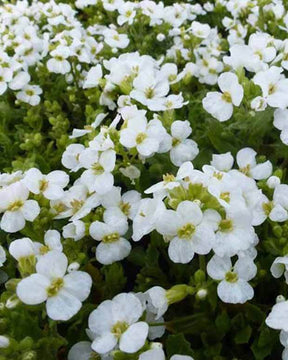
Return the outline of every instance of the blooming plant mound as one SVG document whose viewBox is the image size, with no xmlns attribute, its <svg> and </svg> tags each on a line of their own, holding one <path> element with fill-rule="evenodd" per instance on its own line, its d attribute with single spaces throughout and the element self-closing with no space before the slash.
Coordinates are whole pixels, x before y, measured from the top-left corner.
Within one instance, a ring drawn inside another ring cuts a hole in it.
<svg viewBox="0 0 288 360">
<path fill-rule="evenodd" d="M 0 360 L 267 360 L 288 359 L 288 131 L 288 2 L 284 0 L 205 0 L 181 2 L 144 0 L 136 1 L 114 0 L 4 0 L 0 6 L 0 354 Z"/>
</svg>

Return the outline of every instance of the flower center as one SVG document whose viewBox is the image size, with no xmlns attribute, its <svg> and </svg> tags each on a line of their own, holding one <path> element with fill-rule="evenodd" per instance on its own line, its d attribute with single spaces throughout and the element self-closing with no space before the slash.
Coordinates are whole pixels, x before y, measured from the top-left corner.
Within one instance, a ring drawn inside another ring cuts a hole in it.
<svg viewBox="0 0 288 360">
<path fill-rule="evenodd" d="M 214 171 L 213 176 L 214 177 L 219 180 L 221 180 L 223 178 L 223 174 L 219 172 Z"/>
<path fill-rule="evenodd" d="M 70 204 L 72 207 L 74 213 L 81 209 L 82 205 L 83 207 L 84 201 L 75 199 L 73 199 L 70 203 Z"/>
<path fill-rule="evenodd" d="M 139 133 L 136 138 L 136 142 L 138 146 L 140 144 L 146 139 L 147 135 L 144 133 Z"/>
<path fill-rule="evenodd" d="M 98 354 L 94 352 L 90 352 L 92 353 L 89 355 L 89 360 L 101 360 L 101 356 Z"/>
<path fill-rule="evenodd" d="M 193 234 L 195 231 L 196 227 L 191 223 L 187 223 L 178 230 L 177 234 L 179 238 L 184 239 L 190 239 Z"/>
<path fill-rule="evenodd" d="M 34 95 L 34 91 L 29 89 L 25 91 L 28 96 L 33 96 Z"/>
<path fill-rule="evenodd" d="M 55 60 L 60 61 L 64 61 L 64 57 L 59 55 L 56 55 L 54 58 Z"/>
<path fill-rule="evenodd" d="M 145 95 L 147 99 L 149 99 L 153 98 L 154 94 L 154 89 L 150 87 L 149 87 L 145 89 Z"/>
<path fill-rule="evenodd" d="M 166 185 L 167 183 L 175 181 L 175 179 L 174 175 L 170 174 L 166 173 L 168 174 L 163 175 L 163 180 Z"/>
<path fill-rule="evenodd" d="M 104 236 L 102 240 L 105 243 L 112 243 L 119 240 L 120 236 L 119 237 L 119 233 L 115 232 Z"/>
<path fill-rule="evenodd" d="M 263 202 L 262 207 L 264 212 L 266 216 L 270 216 L 269 215 L 271 212 L 274 206 L 273 202 L 272 201 L 268 201 L 270 202 L 264 203 Z"/>
<path fill-rule="evenodd" d="M 227 282 L 234 283 L 238 281 L 238 277 L 237 273 L 233 272 L 234 271 L 230 271 L 225 274 L 225 279 Z"/>
<path fill-rule="evenodd" d="M 120 208 L 125 215 L 128 216 L 130 212 L 131 207 L 132 206 L 128 203 L 121 202 L 120 207 Z"/>
<path fill-rule="evenodd" d="M 39 189 L 42 193 L 43 192 L 48 188 L 48 181 L 44 179 L 42 179 L 43 180 L 40 180 L 39 185 Z"/>
<path fill-rule="evenodd" d="M 9 205 L 7 209 L 9 211 L 13 211 L 11 212 L 18 211 L 24 204 L 24 202 L 20 200 L 18 200 L 14 202 Z"/>
<path fill-rule="evenodd" d="M 222 232 L 229 232 L 233 230 L 233 224 L 232 220 L 228 219 L 222 219 L 219 224 L 219 230 Z"/>
<path fill-rule="evenodd" d="M 48 246 L 44 245 L 42 245 L 39 250 L 40 254 L 42 255 L 46 254 L 50 250 Z"/>
<path fill-rule="evenodd" d="M 228 92 L 224 92 L 222 95 L 222 100 L 228 103 L 232 103 L 232 99 L 230 93 Z"/>
<path fill-rule="evenodd" d="M 100 163 L 96 163 L 92 165 L 92 169 L 95 175 L 99 175 L 103 173 L 104 171 L 104 169 Z"/>
<path fill-rule="evenodd" d="M 239 171 L 246 175 L 247 176 L 249 176 L 250 172 L 250 169 L 251 167 L 249 163 L 248 165 L 244 167 L 239 169 Z"/>
<path fill-rule="evenodd" d="M 277 87 L 276 84 L 270 84 L 268 90 L 268 94 L 271 95 L 276 92 Z"/>
<path fill-rule="evenodd" d="M 118 339 L 120 338 L 123 333 L 127 330 L 129 326 L 128 323 L 119 321 L 116 323 L 115 323 L 111 329 L 112 334 Z"/>
<path fill-rule="evenodd" d="M 221 199 L 228 203 L 230 202 L 230 192 L 222 192 L 220 195 L 220 199 Z"/>
<path fill-rule="evenodd" d="M 64 285 L 64 280 L 61 278 L 57 278 L 53 280 L 52 281 L 50 285 L 47 289 L 46 292 L 47 290 L 48 297 L 51 297 L 56 295 Z"/>
</svg>

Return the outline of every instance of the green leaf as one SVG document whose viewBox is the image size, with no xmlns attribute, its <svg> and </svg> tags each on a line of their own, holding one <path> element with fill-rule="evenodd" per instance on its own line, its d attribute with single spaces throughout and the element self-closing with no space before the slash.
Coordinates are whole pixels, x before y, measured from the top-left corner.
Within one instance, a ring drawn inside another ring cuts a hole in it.
<svg viewBox="0 0 288 360">
<path fill-rule="evenodd" d="M 236 344 L 243 344 L 248 343 L 249 340 L 251 336 L 252 330 L 252 328 L 248 325 L 236 333 L 234 340 Z"/>
<path fill-rule="evenodd" d="M 168 357 L 169 359 L 172 355 L 176 354 L 183 355 L 189 355 L 193 356 L 193 351 L 192 351 L 190 343 L 186 340 L 184 335 L 182 334 L 175 334 L 177 335 L 172 335 L 168 336 L 168 338 L 166 342 L 166 349 Z"/>
</svg>

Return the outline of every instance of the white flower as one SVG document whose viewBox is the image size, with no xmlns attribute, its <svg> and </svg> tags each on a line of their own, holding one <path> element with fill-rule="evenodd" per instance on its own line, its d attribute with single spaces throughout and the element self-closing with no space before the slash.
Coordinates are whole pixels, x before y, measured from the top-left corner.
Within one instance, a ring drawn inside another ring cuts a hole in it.
<svg viewBox="0 0 288 360">
<path fill-rule="evenodd" d="M 203 39 L 208 37 L 211 29 L 210 30 L 210 26 L 207 24 L 203 24 L 196 21 L 193 21 L 191 26 L 191 30 L 190 30 L 194 36 L 201 38 L 203 38 Z"/>
<path fill-rule="evenodd" d="M 66 149 L 62 155 L 62 163 L 65 168 L 69 169 L 73 172 L 75 172 L 79 170 L 82 166 L 79 160 L 80 156 L 80 155 L 85 149 L 84 145 L 80 144 L 70 144 Z"/>
<path fill-rule="evenodd" d="M 166 296 L 166 290 L 159 286 L 154 286 L 145 292 L 145 296 L 146 295 L 148 300 L 147 307 L 148 310 L 156 315 L 156 320 L 160 318 L 168 309 L 169 304 L 168 303 L 168 299 Z"/>
<path fill-rule="evenodd" d="M 268 316 L 266 320 L 266 324 L 270 327 L 274 329 L 281 330 L 288 332 L 288 301 L 281 301 L 273 306 L 272 310 Z"/>
<path fill-rule="evenodd" d="M 249 148 L 244 148 L 239 151 L 238 152 L 236 156 L 236 160 L 239 167 L 239 170 L 246 175 L 251 177 L 255 179 L 256 180 L 260 180 L 268 178 L 272 173 L 273 168 L 271 162 L 267 161 L 263 163 L 257 164 L 256 160 L 256 156 L 257 154 L 253 149 Z"/>
<path fill-rule="evenodd" d="M 21 71 L 19 72 L 13 76 L 13 78 L 9 83 L 9 88 L 13 90 L 20 90 L 26 86 L 29 82 L 31 78 L 29 73 L 25 71 Z"/>
<path fill-rule="evenodd" d="M 39 256 L 40 257 L 44 255 L 50 251 L 57 251 L 62 252 L 63 248 L 61 241 L 60 233 L 56 230 L 49 230 L 45 233 L 44 238 L 44 245 L 38 242 L 34 243 L 34 245 L 37 249 Z"/>
<path fill-rule="evenodd" d="M 132 239 L 135 241 L 139 241 L 145 235 L 149 233 L 155 229 L 158 219 L 162 212 L 165 208 L 165 206 L 161 200 L 157 199 L 150 199 L 141 199 L 139 207 L 137 213 L 133 220 L 133 232 Z"/>
<path fill-rule="evenodd" d="M 111 300 L 107 300 L 100 304 L 97 309 L 92 312 L 89 317 L 89 329 L 95 334 L 95 338 L 92 344 L 92 349 L 98 353 L 103 354 L 110 352 L 112 350 L 119 344 L 119 349 L 124 352 L 129 353 L 134 353 L 143 347 L 148 334 L 148 327 L 147 323 L 137 320 L 142 316 L 143 310 L 141 302 L 135 295 L 122 293 L 118 295 Z"/>
<path fill-rule="evenodd" d="M 24 258 L 32 256 L 32 257 L 37 253 L 37 249 L 35 245 L 31 239 L 29 238 L 23 238 L 12 241 L 9 246 L 9 252 L 13 258 L 15 258 L 18 262 L 22 258 Z"/>
<path fill-rule="evenodd" d="M 103 31 L 104 40 L 106 44 L 113 48 L 122 48 L 120 49 L 126 48 L 129 44 L 129 39 L 127 35 L 125 34 L 119 34 L 116 30 L 112 29 L 107 29 Z"/>
<path fill-rule="evenodd" d="M 180 93 L 176 95 L 172 94 L 165 97 L 153 99 L 150 99 L 147 103 L 147 107 L 152 111 L 163 111 L 182 108 L 183 106 L 188 104 L 188 101 L 184 102 L 184 97 L 183 99 L 182 93 Z"/>
<path fill-rule="evenodd" d="M 136 10 L 134 9 L 138 6 L 134 3 L 129 1 L 124 3 L 117 9 L 119 11 L 119 15 L 117 18 L 117 22 L 121 27 L 124 23 L 128 23 L 130 26 L 133 22 L 133 20 L 136 14 Z"/>
<path fill-rule="evenodd" d="M 102 197 L 101 202 L 103 207 L 107 209 L 110 208 L 116 208 L 120 210 L 128 219 L 133 219 L 138 209 L 141 198 L 141 194 L 134 190 L 128 191 L 121 196 L 121 187 L 113 187 L 109 192 Z"/>
<path fill-rule="evenodd" d="M 33 221 L 38 216 L 40 212 L 40 208 L 36 200 L 28 200 L 29 195 L 29 191 L 26 187 L 22 182 L 19 181 L 4 188 L 0 189 L 0 196 L 1 200 L 0 207 L 0 212 L 4 212 L 1 221 L 0 225 L 1 229 L 7 232 L 16 232 L 23 229 L 25 226 L 25 221 Z"/>
<path fill-rule="evenodd" d="M 162 125 L 160 121 L 156 119 L 152 120 L 148 123 L 145 116 L 141 116 L 138 118 L 133 118 L 129 119 L 125 128 L 120 131 L 120 143 L 124 146 L 129 149 L 136 148 L 140 155 L 147 157 L 152 155 L 159 150 L 161 140 L 163 136 L 166 132 Z"/>
<path fill-rule="evenodd" d="M 139 360 L 165 360 L 165 354 L 163 350 L 161 349 L 151 349 L 144 352 L 139 356 Z"/>
<path fill-rule="evenodd" d="M 166 197 L 168 195 L 169 191 L 176 187 L 180 186 L 183 181 L 184 178 L 189 176 L 193 170 L 193 165 L 191 162 L 187 161 L 182 164 L 179 168 L 177 172 L 176 176 L 169 174 L 163 175 L 163 181 L 159 182 L 158 183 L 153 185 L 146 190 L 145 189 L 145 194 L 149 194 L 153 193 L 155 197 L 156 196 L 162 198 Z"/>
<path fill-rule="evenodd" d="M 2 95 L 7 89 L 7 83 L 9 83 L 12 79 L 12 75 L 13 73 L 10 68 L 0 67 L 0 95 Z"/>
<path fill-rule="evenodd" d="M 123 235 L 127 232 L 128 228 L 126 217 L 119 216 L 118 208 L 110 208 L 110 211 L 105 211 L 103 218 L 104 222 L 94 221 L 90 226 L 89 232 L 92 237 L 96 240 L 102 242 L 97 246 L 96 253 L 96 259 L 101 263 L 106 265 L 123 259 L 128 256 L 131 250 L 131 244 L 124 238 L 120 236 Z"/>
<path fill-rule="evenodd" d="M 174 165 L 179 166 L 183 163 L 187 161 L 192 161 L 196 157 L 199 152 L 198 146 L 197 146 L 196 142 L 188 138 L 192 132 L 192 130 L 189 122 L 187 121 L 174 121 L 171 126 L 172 145 L 172 149 L 170 151 L 170 159 Z"/>
<path fill-rule="evenodd" d="M 218 79 L 218 84 L 220 89 L 223 93 L 217 92 L 209 92 L 203 100 L 202 103 L 205 110 L 218 120 L 222 122 L 230 119 L 233 113 L 233 106 L 239 106 L 243 98 L 243 87 L 239 84 L 237 76 L 231 72 L 227 72 L 220 75 Z"/>
<path fill-rule="evenodd" d="M 80 220 L 76 220 L 68 224 L 63 227 L 63 237 L 66 238 L 73 238 L 75 242 L 83 238 L 85 235 L 86 230 L 84 222 Z"/>
<path fill-rule="evenodd" d="M 159 75 L 153 68 L 148 68 L 140 72 L 138 76 L 134 79 L 133 84 L 134 89 L 130 93 L 131 98 L 136 100 L 150 108 L 150 104 L 155 104 L 155 101 L 164 97 L 168 94 L 170 88 L 168 79 L 163 76 L 159 71 Z"/>
<path fill-rule="evenodd" d="M 50 72 L 64 74 L 69 73 L 71 69 L 71 65 L 67 59 L 70 55 L 70 51 L 68 47 L 59 45 L 55 50 L 51 51 L 50 55 L 53 57 L 47 61 L 47 67 Z"/>
<path fill-rule="evenodd" d="M 276 109 L 274 113 L 274 119 L 273 124 L 277 129 L 281 130 L 280 137 L 281 141 L 286 145 L 288 145 L 288 109 Z"/>
<path fill-rule="evenodd" d="M 112 189 L 114 182 L 114 178 L 111 173 L 115 166 L 116 159 L 116 155 L 115 151 L 111 149 L 101 152 L 88 148 L 81 152 L 79 160 L 82 166 L 86 168 L 81 177 L 82 182 L 87 186 L 90 193 L 95 191 L 100 195 L 104 194 Z"/>
<path fill-rule="evenodd" d="M 286 257 L 278 257 L 276 258 L 271 266 L 270 270 L 274 278 L 279 278 L 284 274 L 286 281 L 288 280 L 288 256 L 284 256 Z"/>
<path fill-rule="evenodd" d="M 51 251 L 39 259 L 36 265 L 36 273 L 29 276 L 20 281 L 16 288 L 17 295 L 22 302 L 29 305 L 33 305 L 40 304 L 46 301 L 46 310 L 49 317 L 54 320 L 68 320 L 80 310 L 82 303 L 89 295 L 92 282 L 90 275 L 81 271 L 75 271 L 65 275 L 67 269 L 68 261 L 65 255 L 57 251 Z"/>
<path fill-rule="evenodd" d="M 282 73 L 283 69 L 279 67 L 273 66 L 269 69 L 264 71 L 260 71 L 253 77 L 253 82 L 261 87 L 262 94 L 266 101 L 269 106 L 283 109 L 288 106 L 287 94 L 288 88 L 288 81 Z"/>
<path fill-rule="evenodd" d="M 3 247 L 0 245 L 0 266 L 1 268 L 6 260 L 6 253 Z"/>
<path fill-rule="evenodd" d="M 246 250 L 254 243 L 255 237 L 255 233 L 254 229 L 251 224 L 252 219 L 249 210 L 240 203 L 237 206 L 237 202 L 234 206 L 226 209 L 226 218 L 224 219 L 218 218 L 218 229 L 216 233 L 215 240 L 213 244 L 213 249 L 215 253 L 219 256 L 233 256 L 239 252 L 239 251 Z"/>
<path fill-rule="evenodd" d="M 194 256 L 195 252 L 199 254 L 207 254 L 211 249 L 214 238 L 214 233 L 212 227 L 204 221 L 203 214 L 198 204 L 190 201 L 183 201 L 178 206 L 176 211 L 172 210 L 167 210 L 162 213 L 156 224 L 156 228 L 159 233 L 171 239 L 168 250 L 169 256 L 172 261 L 176 263 L 182 263 L 184 264 L 190 262 Z"/>
<path fill-rule="evenodd" d="M 43 175 L 39 170 L 35 168 L 31 168 L 25 173 L 25 177 L 22 181 L 31 192 L 35 194 L 39 194 L 42 193 L 44 197 L 50 200 L 56 200 L 60 198 L 65 194 L 63 188 L 66 187 L 69 182 L 69 176 L 63 171 L 57 170 L 53 171 L 46 175 Z"/>
<path fill-rule="evenodd" d="M 39 104 L 41 99 L 39 95 L 42 94 L 42 89 L 37 85 L 27 85 L 23 87 L 21 91 L 16 94 L 16 98 L 21 101 L 30 104 L 31 106 L 35 106 Z"/>
<path fill-rule="evenodd" d="M 103 73 L 102 72 L 102 68 L 100 64 L 97 64 L 97 65 L 91 68 L 90 69 L 86 76 L 83 86 L 84 89 L 89 88 L 93 88 L 98 86 L 99 82 L 99 81 L 102 77 Z"/>
<path fill-rule="evenodd" d="M 236 304 L 245 302 L 252 299 L 254 295 L 254 290 L 248 282 L 250 280 L 257 274 L 257 268 L 251 259 L 247 257 L 239 258 L 233 266 L 229 257 L 224 257 L 222 258 L 214 255 L 207 265 L 207 271 L 210 277 L 221 282 L 217 286 L 217 292 L 219 297 L 223 302 Z"/>
</svg>

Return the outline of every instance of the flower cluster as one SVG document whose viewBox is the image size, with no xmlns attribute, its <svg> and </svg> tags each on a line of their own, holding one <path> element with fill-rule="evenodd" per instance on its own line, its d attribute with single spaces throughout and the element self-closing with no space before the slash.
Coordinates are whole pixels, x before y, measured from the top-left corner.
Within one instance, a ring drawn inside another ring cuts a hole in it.
<svg viewBox="0 0 288 360">
<path fill-rule="evenodd" d="M 288 243 L 288 181 L 286 168 L 288 161 L 288 6 L 284 0 L 224 0 L 179 2 L 144 0 L 136 2 L 120 0 L 21 0 L 5 1 L 0 6 L 0 353 L 0 359 L 33 360 L 39 359 L 98 360 L 175 360 L 288 359 Z"/>
</svg>

